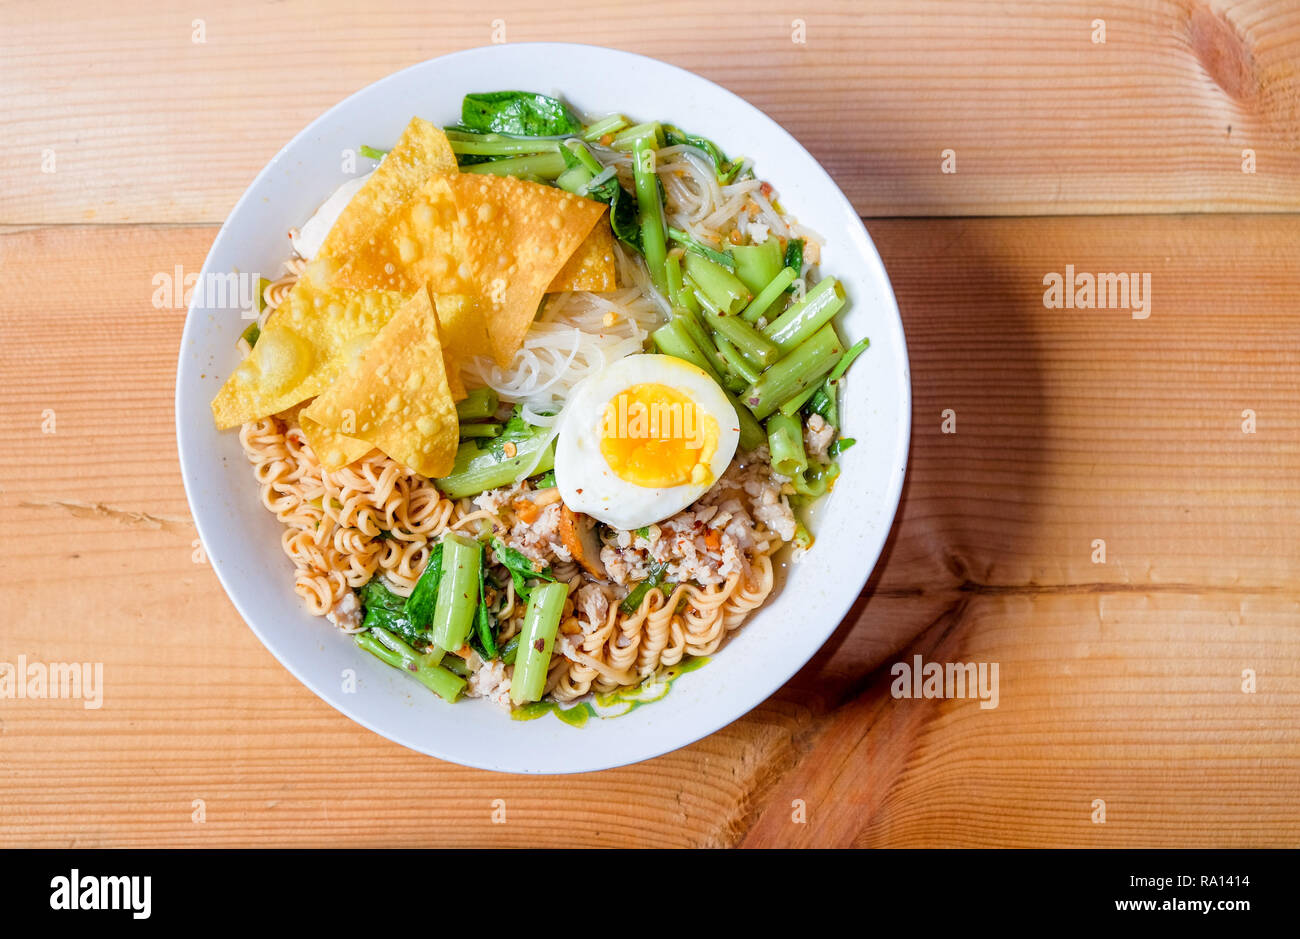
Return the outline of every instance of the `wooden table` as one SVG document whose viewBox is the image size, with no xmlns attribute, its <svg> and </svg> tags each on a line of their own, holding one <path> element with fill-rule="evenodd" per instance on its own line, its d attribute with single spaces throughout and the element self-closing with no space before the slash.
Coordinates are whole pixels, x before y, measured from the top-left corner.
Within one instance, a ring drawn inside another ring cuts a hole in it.
<svg viewBox="0 0 1300 939">
<path fill-rule="evenodd" d="M 692 3 L 618 3 L 601 9 L 517 0 L 444 14 L 428 3 L 230 3 L 196 6 L 49 1 L 0 7 L 0 77 L 7 145 L 0 149 L 0 572 L 5 610 L 0 660 L 104 662 L 104 702 L 0 700 L 0 844 L 70 846 L 215 845 L 1296 845 L 1300 837 L 1300 414 L 1300 8 L 1293 2 L 837 2 L 754 0 L 724 24 Z M 778 119 L 824 163 L 864 216 L 894 281 L 913 359 L 914 429 L 908 485 L 888 549 L 851 616 L 797 678 L 751 714 L 694 746 L 638 766 L 573 778 L 517 778 L 469 770 L 411 753 L 351 723 L 291 678 L 241 622 L 196 550 L 175 456 L 172 403 L 182 311 L 152 305 L 154 273 L 198 269 L 221 221 L 255 173 L 294 132 L 339 99 L 402 66 L 490 40 L 503 29 L 507 41 L 575 40 L 639 51 L 687 67 L 740 93 Z M 999 663 L 1000 704 L 892 697 L 890 664 L 923 659 Z M 1044 276 L 1066 270 L 1150 274 L 1150 314 L 1044 307 Z M 508 824 L 492 824 L 492 799 L 506 799 Z"/>
</svg>

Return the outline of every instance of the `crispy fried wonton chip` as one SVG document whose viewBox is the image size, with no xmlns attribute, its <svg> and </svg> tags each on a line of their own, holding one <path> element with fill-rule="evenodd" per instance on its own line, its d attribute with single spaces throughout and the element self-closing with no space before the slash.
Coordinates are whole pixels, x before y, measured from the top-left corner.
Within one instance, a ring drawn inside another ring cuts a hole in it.
<svg viewBox="0 0 1300 939">
<path fill-rule="evenodd" d="M 405 202 L 434 174 L 457 172 L 457 160 L 448 140 L 440 128 L 418 117 L 413 117 L 396 144 L 348 204 L 332 226 L 311 266 L 311 271 L 317 283 L 327 283 L 337 270 L 378 224 Z"/>
<path fill-rule="evenodd" d="M 459 401 L 468 395 L 460 374 L 460 366 L 468 358 L 476 356 L 488 356 L 492 354 L 492 346 L 477 298 L 471 295 L 457 294 L 441 294 L 433 296 L 448 377 L 454 400 Z"/>
<path fill-rule="evenodd" d="M 268 319 L 251 354 L 236 369 L 211 404 L 217 427 L 224 429 L 283 410 L 325 390 L 380 330 L 403 302 L 403 293 L 379 290 L 344 290 L 325 287 L 331 273 L 370 230 L 410 197 L 432 174 L 456 171 L 456 159 L 441 129 L 417 117 L 413 118 L 396 145 L 339 216 L 308 269 Z"/>
<path fill-rule="evenodd" d="M 331 471 L 344 467 L 361 458 L 375 449 L 373 444 L 335 431 L 320 424 L 303 413 L 299 413 L 298 422 L 304 437 L 322 466 Z"/>
<path fill-rule="evenodd" d="M 430 478 L 446 475 L 453 467 L 459 436 L 458 418 L 445 371 L 437 319 L 428 290 L 422 288 L 400 309 L 359 358 L 333 385 L 300 413 L 300 420 L 314 422 L 326 430 L 372 444 L 395 460 Z M 333 460 L 316 454 L 329 469 Z"/>
<path fill-rule="evenodd" d="M 372 234 L 335 278 L 335 286 L 407 292 L 427 283 L 435 294 L 471 294 L 480 301 L 495 361 L 507 366 L 522 342 L 546 290 L 604 213 L 605 205 L 561 190 L 511 177 L 471 174 L 435 176 L 405 205 L 389 216 Z"/>
<path fill-rule="evenodd" d="M 337 287 L 352 289 L 378 289 L 410 294 L 428 283 L 434 293 L 455 293 L 460 283 L 457 272 L 457 249 L 454 239 L 459 219 L 453 174 L 441 174 L 432 177 L 403 205 L 390 214 L 357 249 L 348 262 L 334 277 L 333 284 Z"/>
<path fill-rule="evenodd" d="M 300 280 L 268 319 L 251 353 L 236 367 L 211 404 L 217 427 L 223 429 L 284 410 L 325 390 L 400 308 L 404 299 L 399 293 L 378 291 L 318 290 L 309 281 Z"/>
<path fill-rule="evenodd" d="M 547 293 L 574 291 L 606 292 L 615 290 L 617 286 L 613 236 L 607 216 L 600 219 L 592 230 L 547 288 Z"/>
</svg>

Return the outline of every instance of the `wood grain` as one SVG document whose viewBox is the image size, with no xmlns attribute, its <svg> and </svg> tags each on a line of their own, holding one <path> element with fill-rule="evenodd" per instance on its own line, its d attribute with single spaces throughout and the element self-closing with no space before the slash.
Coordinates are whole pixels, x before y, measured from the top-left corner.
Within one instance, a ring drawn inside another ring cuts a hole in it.
<svg viewBox="0 0 1300 939">
<path fill-rule="evenodd" d="M 0 843 L 8 845 L 767 845 L 1296 844 L 1300 633 L 1300 423 L 1294 397 L 1300 326 L 1294 316 L 1300 217 L 1236 216 L 873 221 L 869 226 L 893 279 L 909 336 L 915 396 L 913 451 L 903 505 L 885 556 L 850 617 L 813 661 L 759 709 L 701 743 L 642 765 L 580 777 L 523 779 L 464 769 L 413 754 L 350 723 L 292 679 L 244 627 L 195 551 L 174 450 L 171 401 L 183 313 L 151 306 L 153 272 L 198 267 L 216 231 L 208 227 L 12 228 L 0 241 L 0 584 L 11 618 L 0 636 L 0 661 L 103 661 L 104 708 L 85 711 L 77 701 L 0 701 Z M 998 662 L 1000 705 L 891 698 L 888 665 L 920 653 L 928 660 Z M 1152 313 L 1044 309 L 1042 277 L 1071 263 L 1079 270 L 1151 273 Z M 492 799 L 506 800 L 507 824 L 492 824 Z M 1243 668 L 1258 672 L 1257 693 L 1241 692 Z M 956 434 L 941 433 L 940 412 L 956 412 Z M 1106 800 L 1106 824 L 1091 821 L 1093 799 Z M 1257 412 L 1257 433 L 1241 432 L 1245 408 Z M 411 796 L 376 806 L 375 788 Z M 1093 539 L 1106 539 L 1106 564 L 1093 563 Z M 204 800 L 206 822 L 192 822 L 193 800 Z M 41 433 L 47 410 L 56 414 L 56 433 Z"/>
<path fill-rule="evenodd" d="M 490 43 L 500 27 L 509 42 L 574 41 L 628 49 L 683 66 L 734 90 L 774 116 L 822 161 L 863 215 L 881 216 L 1233 211 L 1272 212 L 1300 209 L 1300 5 L 1274 0 L 1211 3 L 1195 0 L 982 3 L 945 0 L 821 0 L 806 4 L 753 0 L 739 18 L 684 0 L 607 4 L 595 16 L 587 6 L 512 0 L 490 8 L 417 2 L 239 2 L 182 8 L 162 0 L 107 5 L 52 0 L 0 6 L 0 76 L 10 140 L 0 157 L 0 224 L 137 223 L 220 223 L 250 180 L 293 134 L 343 97 L 403 67 L 456 50 Z M 940 171 L 945 150 L 956 153 L 956 174 Z M 1242 172 L 1244 150 L 1255 152 L 1255 172 Z M 566 89 L 581 105 L 583 89 Z M 741 151 L 745 141 L 722 141 Z"/>
</svg>

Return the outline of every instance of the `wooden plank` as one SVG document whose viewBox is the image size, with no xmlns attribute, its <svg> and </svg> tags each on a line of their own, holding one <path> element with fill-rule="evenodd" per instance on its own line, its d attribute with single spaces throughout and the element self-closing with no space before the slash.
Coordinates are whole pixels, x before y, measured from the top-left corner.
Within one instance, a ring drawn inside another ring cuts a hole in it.
<svg viewBox="0 0 1300 939">
<path fill-rule="evenodd" d="M 438 7 L 409 0 L 360 5 L 344 2 L 228 3 L 201 15 L 158 0 L 122 7 L 55 1 L 0 6 L 0 86 L 5 92 L 11 144 L 0 151 L 0 224 L 115 222 L 220 223 L 253 176 L 292 135 L 341 98 L 398 69 L 440 54 L 489 43 L 501 28 L 509 41 L 578 41 L 626 48 L 688 68 L 743 95 L 776 118 L 822 161 L 863 215 L 886 216 L 1297 210 L 1300 206 L 1300 70 L 1300 7 L 1284 0 L 1209 3 L 1172 0 L 1045 3 L 1023 0 L 997 5 L 939 0 L 825 1 L 794 7 L 776 0 L 753 0 L 743 17 L 720 18 L 713 9 L 681 0 L 613 4 L 599 11 L 511 0 L 488 9 Z M 956 174 L 941 171 L 946 149 L 956 153 Z M 1256 172 L 1242 172 L 1244 150 L 1254 151 Z"/>
<path fill-rule="evenodd" d="M 9 230 L 0 236 L 0 468 L 0 583 L 13 613 L 0 642 L 0 660 L 104 661 L 105 707 L 86 711 L 73 701 L 3 703 L 0 838 L 7 844 L 718 844 L 1159 843 L 1280 843 L 1300 836 L 1294 805 L 1300 556 L 1295 545 L 1300 422 L 1294 413 L 1296 244 L 1300 219 L 1279 217 L 880 221 L 869 224 L 897 288 L 911 345 L 917 415 L 908 489 L 886 558 L 847 623 L 786 688 L 740 722 L 690 748 L 633 768 L 575 778 L 512 779 L 418 757 L 354 725 L 299 686 L 246 630 L 194 552 L 171 434 L 174 369 L 183 313 L 152 308 L 152 272 L 199 268 L 213 228 Z M 914 649 L 947 660 L 999 661 L 1004 684 L 999 708 L 984 712 L 971 702 L 894 701 L 879 667 L 923 631 Z M 1152 314 L 1044 309 L 1042 276 L 1069 263 L 1081 270 L 1152 273 Z M 370 796 L 377 781 L 414 799 L 377 808 Z M 1232 689 L 1246 666 L 1259 670 L 1260 693 L 1247 697 Z M 1112 814 L 1104 830 L 1087 820 L 1091 798 L 1106 798 Z M 1241 434 L 1241 409 L 1257 410 L 1258 433 Z M 940 433 L 942 409 L 957 412 L 957 434 Z M 506 799 L 507 824 L 491 824 L 493 798 Z M 1092 563 L 1092 538 L 1107 539 L 1107 563 Z M 790 822 L 793 799 L 806 800 L 808 824 Z M 56 434 L 40 433 L 45 410 L 56 412 Z M 192 822 L 193 799 L 205 800 L 207 822 Z M 1230 826 L 1210 832 L 1213 811 Z"/>
<path fill-rule="evenodd" d="M 1161 590 L 1185 584 L 1256 590 L 1298 586 L 1300 546 L 1272 526 L 1300 523 L 1300 416 L 1291 405 L 1300 358 L 1300 327 L 1292 299 L 1300 272 L 1296 218 L 1219 217 L 1189 218 L 1140 217 L 870 224 L 903 310 L 914 379 L 914 448 L 945 455 L 934 462 L 911 461 L 910 486 L 936 495 L 926 517 L 908 528 L 947 569 L 949 584 L 1052 586 L 1095 582 Z M 1126 310 L 1045 309 L 1043 278 L 1070 265 L 1078 272 L 1151 274 L 1150 317 L 1139 320 Z M 1106 564 L 1093 563 L 1093 539 L 1106 540 Z M 956 434 L 941 433 L 945 409 L 956 412 Z M 1242 433 L 1246 410 L 1255 412 L 1257 433 Z"/>
<path fill-rule="evenodd" d="M 747 846 L 1033 847 L 1037 846 L 1294 847 L 1300 832 L 1296 779 L 1300 771 L 1300 735 L 1293 716 L 1300 703 L 1300 606 L 1295 591 L 1286 596 L 1221 591 L 1156 593 L 1105 588 L 1041 593 L 1022 590 L 968 596 L 912 647 L 894 658 L 897 662 L 997 663 L 999 693 L 996 708 L 982 709 L 977 699 L 899 699 L 891 696 L 892 669 L 880 669 L 862 693 L 839 708 L 807 745 L 810 755 L 782 779 L 742 841 Z M 1244 669 L 1257 671 L 1257 691 L 1243 692 Z"/>
</svg>

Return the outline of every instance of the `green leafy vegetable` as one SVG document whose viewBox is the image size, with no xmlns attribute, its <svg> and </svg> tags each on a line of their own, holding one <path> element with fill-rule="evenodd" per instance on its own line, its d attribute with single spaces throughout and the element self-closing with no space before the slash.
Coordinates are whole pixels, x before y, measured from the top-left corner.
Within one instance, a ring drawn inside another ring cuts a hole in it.
<svg viewBox="0 0 1300 939">
<path fill-rule="evenodd" d="M 785 250 L 784 261 L 784 266 L 793 269 L 797 275 L 801 275 L 803 266 L 803 257 L 804 239 L 790 239 Z M 793 283 L 785 289 L 787 293 L 792 293 L 795 288 Z"/>
<path fill-rule="evenodd" d="M 714 249 L 702 243 L 685 231 L 671 227 L 667 229 L 668 238 L 686 247 L 688 251 L 694 252 L 733 273 L 736 268 L 735 260 L 731 255 Z"/>
<path fill-rule="evenodd" d="M 257 322 L 253 321 L 243 332 L 240 337 L 249 343 L 250 348 L 254 346 L 260 337 L 260 328 Z"/>
<path fill-rule="evenodd" d="M 614 234 L 632 250 L 643 253 L 639 220 L 634 196 L 622 188 L 616 176 L 612 175 L 595 186 L 589 184 L 605 169 L 587 147 L 578 139 L 570 139 L 558 148 L 565 164 L 565 170 L 555 181 L 559 187 L 610 206 L 609 218 Z"/>
<path fill-rule="evenodd" d="M 839 438 L 832 443 L 828 449 L 828 454 L 832 457 L 836 457 L 856 444 L 856 438 Z"/>
<path fill-rule="evenodd" d="M 441 542 L 432 549 L 425 569 L 410 596 L 405 602 L 404 611 L 414 626 L 423 632 L 430 630 L 442 575 L 442 564 L 443 546 Z"/>
<path fill-rule="evenodd" d="M 376 148 L 365 145 L 361 145 L 359 148 L 360 155 L 369 159 L 380 160 L 384 158 L 389 151 Z"/>
<path fill-rule="evenodd" d="M 357 633 L 354 637 L 355 644 L 393 667 L 408 673 L 447 701 L 454 702 L 464 691 L 466 682 L 464 678 L 439 664 L 443 657 L 442 652 L 420 653 L 384 627 L 377 626 L 365 631 Z"/>
<path fill-rule="evenodd" d="M 806 409 L 809 414 L 819 414 L 829 425 L 838 426 L 838 391 L 836 383 L 827 379 L 818 389 L 808 401 Z"/>
<path fill-rule="evenodd" d="M 637 584 L 621 603 L 620 608 L 623 613 L 630 615 L 636 612 L 646 595 L 651 589 L 663 585 L 663 576 L 668 564 L 660 564 L 652 563 L 649 567 L 649 575 L 646 580 Z"/>
<path fill-rule="evenodd" d="M 378 627 L 389 630 L 417 647 L 424 648 L 430 646 L 430 627 L 441 575 L 442 544 L 437 544 L 431 553 L 426 568 L 408 599 L 391 592 L 379 577 L 372 578 L 358 593 L 364 610 L 362 626 L 367 629 Z"/>
<path fill-rule="evenodd" d="M 506 665 L 513 665 L 516 658 L 520 641 L 520 634 L 516 635 L 507 640 L 501 650 L 501 661 Z"/>
<path fill-rule="evenodd" d="M 616 176 L 595 187 L 588 189 L 586 197 L 610 205 L 609 217 L 614 236 L 635 251 L 642 254 L 641 233 L 635 197 L 622 188 Z"/>
<path fill-rule="evenodd" d="M 535 578 L 551 582 L 556 580 L 549 564 L 539 569 L 535 566 L 536 562 L 519 551 L 506 546 L 499 538 L 493 537 L 491 544 L 497 563 L 506 568 L 510 573 L 514 583 L 516 594 L 524 601 L 528 601 L 531 591 L 527 583 L 528 578 Z"/>
<path fill-rule="evenodd" d="M 473 637 L 480 648 L 484 658 L 493 659 L 497 657 L 498 651 L 495 635 L 495 618 L 489 610 L 486 600 L 486 563 L 480 563 L 478 581 L 479 602 L 476 617 Z M 484 550 L 480 542 L 480 551 Z"/>
<path fill-rule="evenodd" d="M 644 253 L 641 241 L 641 231 L 635 198 L 618 184 L 617 179 L 611 179 L 605 183 L 603 187 L 611 187 L 611 193 L 608 199 L 603 198 L 599 201 L 606 201 L 610 206 L 610 222 L 614 236 L 637 253 Z M 596 193 L 589 191 L 589 197 Z"/>
<path fill-rule="evenodd" d="M 366 610 L 377 609 L 400 612 L 406 602 L 404 598 L 390 591 L 380 579 L 376 577 L 363 586 L 359 593 L 359 597 Z"/>
<path fill-rule="evenodd" d="M 389 630 L 411 643 L 426 647 L 429 642 L 427 631 L 418 629 L 404 610 L 406 599 L 392 593 L 377 576 L 361 589 L 359 596 L 364 610 L 362 625 L 364 629 L 380 628 Z"/>
<path fill-rule="evenodd" d="M 463 678 L 469 678 L 471 674 L 468 663 L 457 655 L 447 654 L 442 657 L 439 666 Z"/>
<path fill-rule="evenodd" d="M 456 154 L 456 157 L 458 166 L 468 166 L 491 162 L 509 158 L 505 156 L 493 156 L 470 154 Z"/>
<path fill-rule="evenodd" d="M 462 101 L 461 125 L 467 129 L 482 132 L 492 132 L 534 137 L 579 134 L 582 125 L 563 103 L 545 95 L 516 91 L 467 94 Z"/>
<path fill-rule="evenodd" d="M 547 472 L 534 478 L 534 485 L 536 489 L 541 489 L 552 488 L 556 486 L 556 482 L 555 475 L 553 470 L 548 470 Z"/>
</svg>

